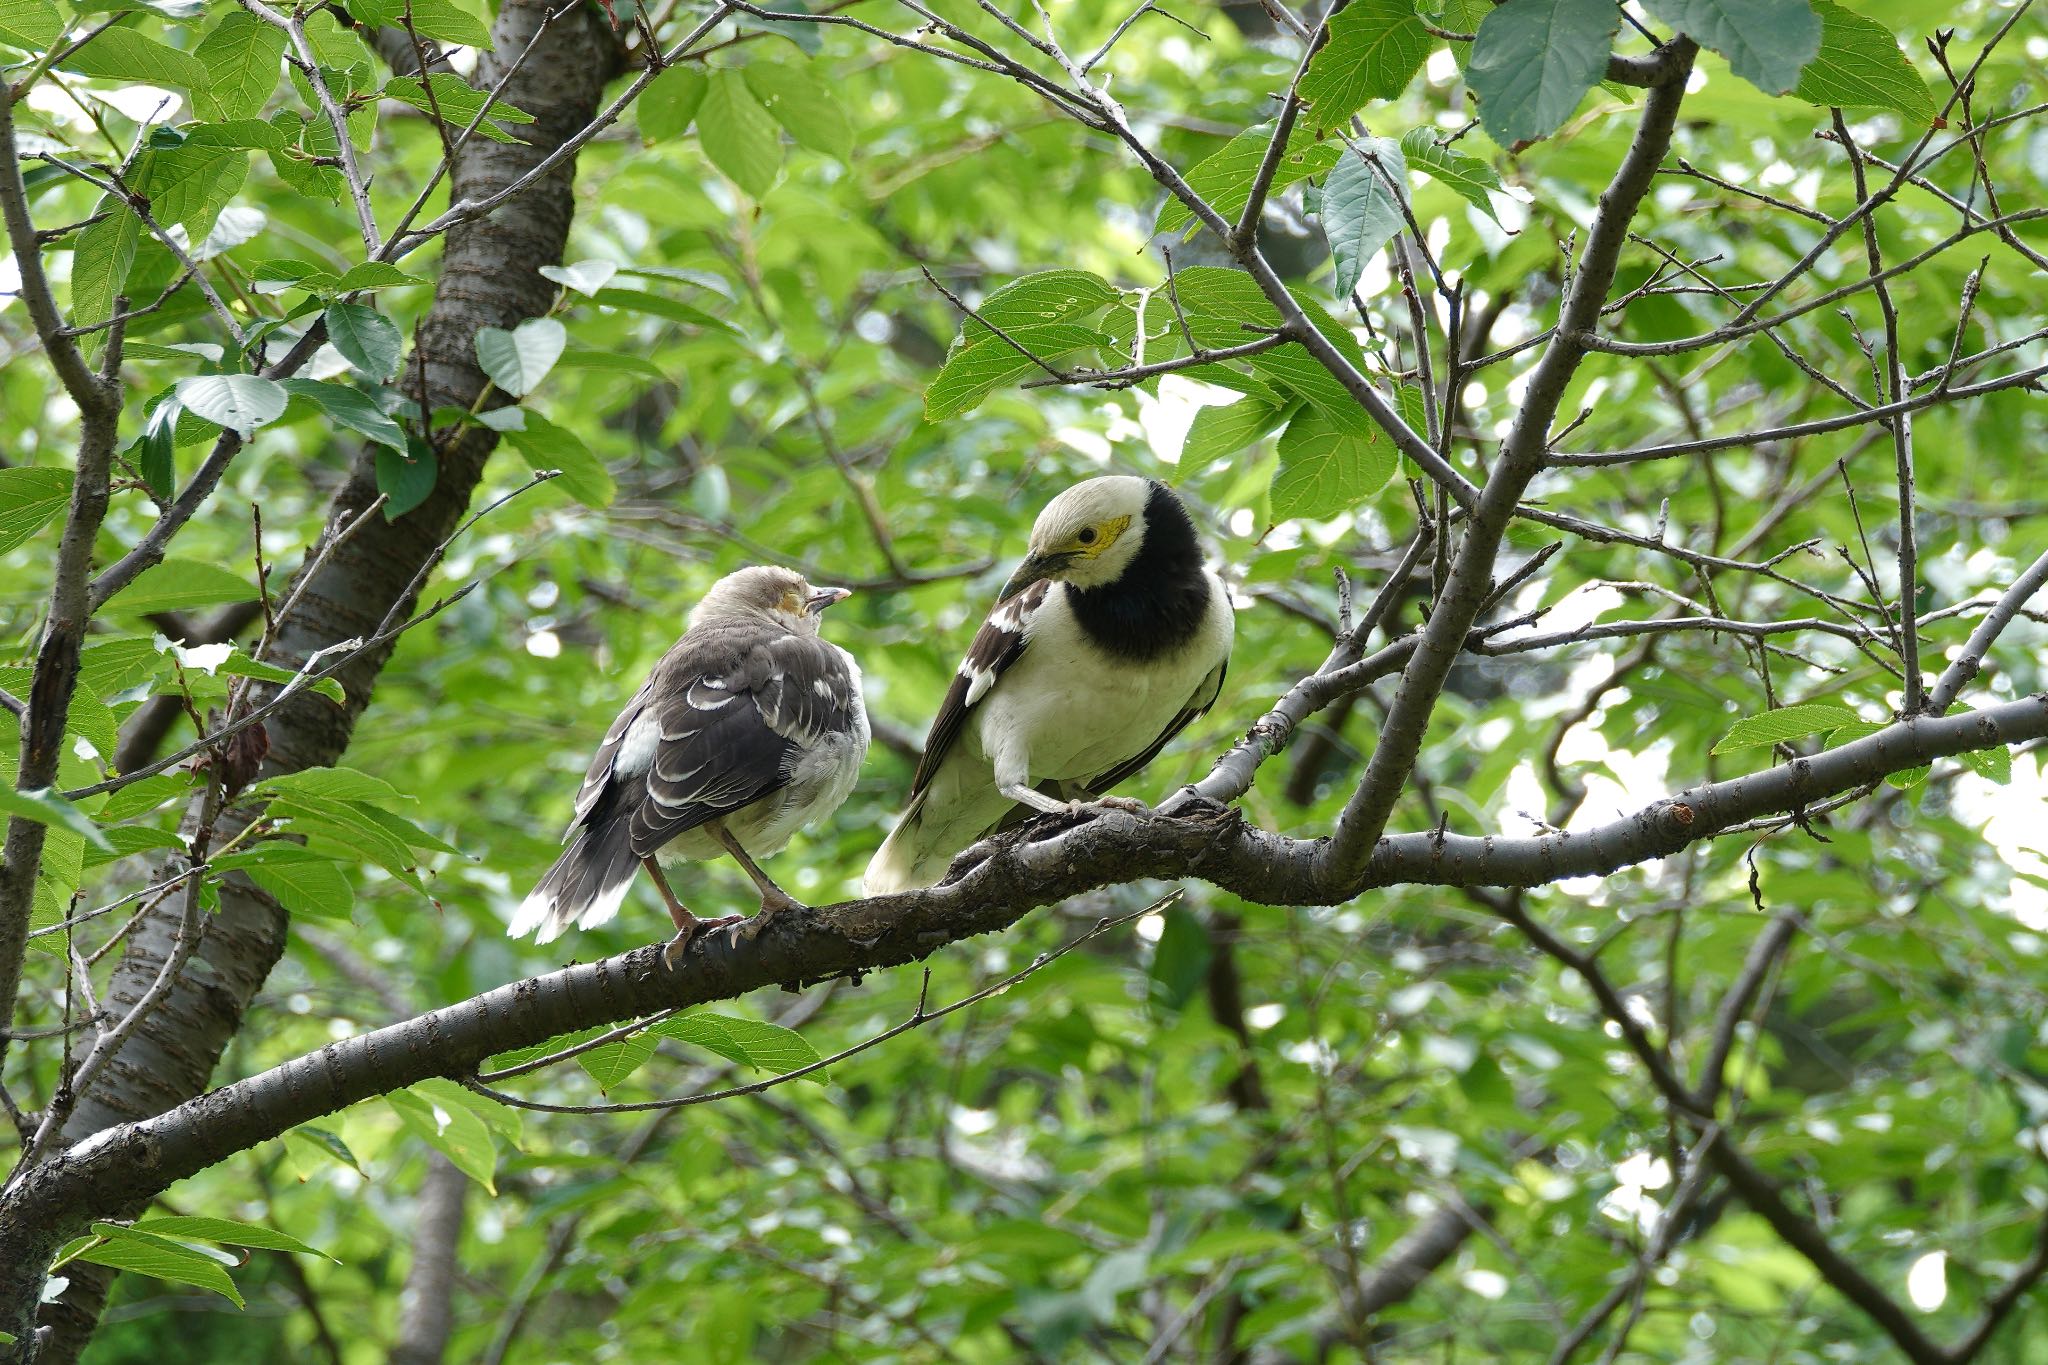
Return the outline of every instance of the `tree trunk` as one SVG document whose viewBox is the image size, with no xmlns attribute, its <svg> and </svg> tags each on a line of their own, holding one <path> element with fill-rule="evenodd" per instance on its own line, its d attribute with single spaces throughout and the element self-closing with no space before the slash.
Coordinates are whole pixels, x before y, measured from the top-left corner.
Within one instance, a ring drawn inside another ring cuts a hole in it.
<svg viewBox="0 0 2048 1365">
<path fill-rule="evenodd" d="M 442 1365 L 454 1319 L 453 1289 L 464 1223 L 469 1178 L 438 1152 L 432 1158 L 416 1203 L 416 1218 L 411 1243 L 412 1258 L 400 1300 L 400 1329 L 389 1358 L 389 1365 Z"/>
<path fill-rule="evenodd" d="M 65 1127 L 65 1141 L 74 1143 L 108 1126 L 154 1115 L 200 1093 L 285 943 L 287 915 L 272 899 L 236 877 L 222 886 L 220 911 L 206 923 L 204 941 L 173 990 L 134 1033 Z M 428 409 L 472 404 L 485 383 L 472 344 L 480 326 L 508 328 L 548 310 L 556 290 L 537 268 L 561 263 L 573 212 L 573 159 L 490 215 L 450 230 L 433 305 L 417 331 L 418 343 L 402 385 L 409 394 L 425 388 Z M 392 522 L 376 516 L 329 556 L 278 637 L 277 663 L 293 668 L 323 646 L 374 633 L 389 612 L 413 610 L 409 586 L 465 514 L 496 437 L 472 427 L 441 449 L 435 490 L 419 507 Z M 621 48 L 597 6 L 578 6 L 556 17 L 504 92 L 506 102 L 535 116 L 528 143 L 504 144 L 477 137 L 461 150 L 451 171 L 451 202 L 483 198 L 511 184 L 596 115 L 604 85 L 621 68 Z M 308 694 L 269 718 L 267 772 L 331 765 L 342 756 L 393 646 L 388 644 L 362 653 L 338 675 L 348 698 L 345 707 Z M 43 1310 L 42 1361 L 74 1362 L 89 1341 L 113 1273 L 79 1263 L 66 1268 L 72 1284 L 62 1299 Z M 130 1009 L 154 979 L 177 934 L 178 914 L 168 904 L 132 932 L 106 997 L 110 1011 Z M 496 53 L 481 61 L 476 82 L 488 89 L 528 44 L 553 6 L 546 0 L 504 0 L 494 27 Z M 373 451 L 362 450 L 329 511 L 327 530 L 352 522 L 377 496 Z"/>
</svg>

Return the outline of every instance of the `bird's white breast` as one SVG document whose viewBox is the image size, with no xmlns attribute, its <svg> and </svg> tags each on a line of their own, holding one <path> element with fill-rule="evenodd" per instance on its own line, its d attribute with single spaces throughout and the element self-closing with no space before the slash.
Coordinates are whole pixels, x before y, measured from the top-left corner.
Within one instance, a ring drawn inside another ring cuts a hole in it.
<svg viewBox="0 0 2048 1365">
<path fill-rule="evenodd" d="M 1140 662 L 1109 655 L 1087 638 L 1067 599 L 1065 585 L 1057 584 L 1032 619 L 1027 647 L 981 704 L 973 734 L 985 759 L 1001 774 L 1018 760 L 1031 781 L 1087 779 L 1147 749 L 1185 707 L 1206 678 L 1229 657 L 1233 621 L 1225 586 L 1211 573 L 1208 609 L 1200 629 L 1180 649 Z"/>
</svg>

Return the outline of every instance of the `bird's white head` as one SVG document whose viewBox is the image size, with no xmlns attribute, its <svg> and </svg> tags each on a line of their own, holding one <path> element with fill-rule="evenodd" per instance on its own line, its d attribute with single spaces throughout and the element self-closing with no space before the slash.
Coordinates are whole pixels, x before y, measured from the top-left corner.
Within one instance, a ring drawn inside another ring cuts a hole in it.
<svg viewBox="0 0 2048 1365">
<path fill-rule="evenodd" d="M 821 614 L 826 608 L 850 595 L 850 590 L 838 587 L 813 588 L 799 572 L 776 566 L 750 566 L 727 575 L 714 584 L 688 616 L 691 628 L 712 622 L 743 620 L 763 621 L 781 626 L 797 634 L 817 635 Z"/>
<path fill-rule="evenodd" d="M 1155 487 L 1151 481 L 1133 476 L 1113 475 L 1089 479 L 1066 490 L 1049 502 L 1034 523 L 1027 559 L 1012 578 L 1004 596 L 1040 578 L 1055 578 L 1085 589 L 1115 582 L 1141 550 L 1147 529 L 1145 511 Z"/>
</svg>

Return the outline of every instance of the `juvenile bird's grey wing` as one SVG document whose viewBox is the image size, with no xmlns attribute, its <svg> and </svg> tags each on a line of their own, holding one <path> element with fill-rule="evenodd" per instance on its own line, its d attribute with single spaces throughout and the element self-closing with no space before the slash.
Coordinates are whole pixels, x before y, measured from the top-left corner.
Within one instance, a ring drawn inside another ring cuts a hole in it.
<svg viewBox="0 0 2048 1365">
<path fill-rule="evenodd" d="M 757 680 L 751 689 L 765 724 L 801 749 L 812 748 L 828 736 L 850 734 L 859 730 L 864 704 L 846 653 L 816 637 L 784 635 L 773 640 L 755 661 Z"/>
<path fill-rule="evenodd" d="M 912 784 L 913 801 L 927 788 L 972 712 L 1002 675 L 1025 651 L 1033 617 L 1045 601 L 1052 583 L 1040 579 L 998 603 L 977 633 L 959 667 L 929 731 Z"/>
<path fill-rule="evenodd" d="M 1084 789 L 1092 796 L 1108 791 L 1144 768 L 1186 727 L 1210 709 L 1218 697 L 1227 672 L 1227 658 L 1206 676 L 1188 701 L 1156 739 L 1146 749 L 1087 782 Z"/>
</svg>

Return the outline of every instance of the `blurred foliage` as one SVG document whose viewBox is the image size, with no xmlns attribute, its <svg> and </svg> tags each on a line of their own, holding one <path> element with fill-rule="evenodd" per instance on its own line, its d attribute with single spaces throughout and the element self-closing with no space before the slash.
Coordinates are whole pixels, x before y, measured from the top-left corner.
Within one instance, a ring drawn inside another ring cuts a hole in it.
<svg viewBox="0 0 2048 1365">
<path fill-rule="evenodd" d="M 998 386 L 974 412 L 928 423 L 923 398 L 960 321 L 919 268 L 971 301 L 1042 269 L 1085 270 L 1121 289 L 1161 285 L 1157 188 L 1131 160 L 1015 85 L 838 29 L 739 27 L 675 73 L 582 155 L 559 359 L 530 385 L 537 467 L 591 460 L 494 511 L 453 547 L 438 581 L 477 589 L 401 644 L 347 760 L 380 783 L 345 798 L 417 823 L 418 885 L 332 828 L 293 943 L 221 1070 L 236 1078 L 395 1016 L 666 933 L 644 886 L 614 924 L 544 949 L 504 939 L 506 914 L 551 859 L 589 748 L 716 575 L 765 558 L 859 590 L 826 624 L 861 660 L 883 737 L 850 804 L 769 868 L 800 899 L 846 899 L 908 785 L 915 741 L 1045 498 L 1102 468 L 1176 479 L 1241 595 L 1237 655 L 1217 708 L 1126 790 L 1149 799 L 1194 776 L 1327 650 L 1337 568 L 1375 589 L 1416 519 L 1403 479 L 1336 515 L 1269 523 L 1274 438 L 1183 470 L 1175 461 L 1196 405 L 1230 396 L 1180 379 L 1125 392 Z M 1543 961 L 1475 895 L 1397 887 L 1333 909 L 1275 910 L 1192 885 L 1182 903 L 1062 958 L 999 996 L 831 1067 L 828 1079 L 656 1117 L 541 1116 L 477 1126 L 496 1191 L 471 1190 L 450 1359 L 485 1360 L 508 1312 L 524 1314 L 504 1360 L 955 1360 L 1220 1358 L 1372 1360 L 1544 1360 L 1563 1331 L 1628 1273 L 1673 1186 L 1674 1138 L 1657 1100 L 1579 980 Z M 1876 1281 L 1951 1339 L 2036 1238 L 2048 1104 L 2047 880 L 2039 757 L 2019 754 L 2005 784 L 1954 762 L 1804 830 L 1720 839 L 1651 865 L 1526 893 L 1523 907 L 1599 960 L 1689 1069 L 1768 909 L 1798 908 L 1802 930 L 1735 1053 L 1744 1149 L 1818 1204 L 1833 1242 Z M 1612 691 L 1592 691 L 1638 644 L 1614 639 L 1460 665 L 1395 826 L 1523 833 L 1550 817 L 1598 824 L 1679 787 L 1762 767 L 1767 749 L 1710 750 L 1772 695 L 1887 718 L 1897 681 L 1844 641 L 1815 633 L 1765 657 L 1710 635 L 1663 639 Z M 173 1211 L 275 1224 L 335 1259 L 257 1251 L 234 1273 L 248 1310 L 129 1274 L 90 1360 L 207 1360 L 380 1359 L 393 1335 L 427 1148 L 403 1112 L 379 1101 L 227 1162 L 170 1192 Z M 1751 621 L 1830 614 L 1803 587 L 1866 603 L 1864 535 L 1888 574 L 1895 502 L 1889 445 L 1854 429 L 1685 461 L 1553 472 L 1531 494 L 1546 507 L 1702 551 L 1759 560 L 1810 541 L 1769 576 L 1697 576 L 1665 556 L 1577 537 L 1511 605 L 1555 626 L 1653 617 L 1679 592 Z M 1513 347 L 1551 322 L 1566 260 L 1633 129 L 1640 91 L 1594 85 L 1552 137 L 1511 156 L 1471 122 L 1455 47 L 1433 37 L 1421 74 L 1362 116 L 1379 138 L 1433 128 L 1503 181 L 1481 205 L 1410 156 L 1412 212 L 1488 330 L 1473 352 Z M 162 617 L 253 592 L 252 505 L 269 564 L 304 554 L 361 429 L 303 395 L 256 433 L 145 604 L 140 586 L 101 615 L 68 785 L 98 778 L 112 726 L 183 676 L 208 705 L 208 665 L 148 650 Z M 1773 278 L 1817 240 L 1816 225 L 1740 194 L 1749 187 L 1839 216 L 1856 196 L 1824 110 L 1741 82 L 1706 55 L 1673 154 L 1718 181 L 1660 177 L 1614 292 L 1643 285 L 1671 251 L 1725 283 Z M 1882 1338 L 1757 1218 L 1710 1183 L 1646 1294 L 1623 1360 L 1817 1362 L 1882 1354 Z M 1917 417 L 1925 614 L 1998 591 L 2044 544 L 2039 395 L 2011 389 Z M 361 260 L 352 210 L 300 155 L 280 149 L 175 211 L 238 320 L 301 328 Z M 1299 52 L 1250 8 L 1146 15 L 1103 61 L 1118 98 L 1173 165 L 1190 168 L 1267 115 Z M 1572 450 L 1610 450 L 1846 410 L 1766 339 L 1692 357 L 1590 357 L 1565 398 Z M 1135 885 L 1086 896 L 912 969 L 730 1008 L 796 1025 L 826 1055 L 989 982 L 1161 889 Z M 209 120 L 272 111 L 294 147 L 320 135 L 290 84 L 244 108 L 157 104 L 132 78 L 56 71 L 16 111 L 28 149 L 117 163 L 144 137 L 163 177 Z M 2040 325 L 2041 274 L 1981 236 L 1897 279 L 1912 374 L 1946 360 L 1966 274 L 1988 259 L 1966 349 L 2019 340 Z M 151 525 L 147 401 L 206 371 L 223 329 L 190 287 L 130 329 L 129 473 L 101 537 L 108 558 Z M 183 781 L 167 776 L 94 810 L 114 849 L 55 835 L 43 921 L 132 892 L 176 827 Z M 1381 689 L 1264 770 L 1244 809 L 1270 829 L 1325 831 L 1373 741 Z M 13 298 L 0 298 L 0 457 L 19 471 L 65 468 L 75 426 Z M 1370 1329 L 1348 1320 L 1346 1287 L 1434 1206 L 1452 1199 L 1487 1227 Z M 396 221 L 442 155 L 431 124 L 403 96 L 364 103 L 353 124 L 380 222 Z M 607 1093 L 572 1066 L 506 1084 L 567 1104 L 681 1095 L 758 1074 L 669 1037 Z M 1784 335 L 1814 370 L 1867 395 L 1877 308 L 1866 292 L 1799 318 Z M 31 650 L 56 537 L 47 530 L 0 553 L 0 666 Z M 1516 405 L 1531 349 L 1478 373 L 1461 393 L 1457 463 L 1477 478 Z M 1339 311 L 1308 182 L 1268 211 L 1272 256 L 1307 295 Z M 2028 19 L 1977 74 L 1976 117 L 2031 114 L 2048 42 Z M 1383 251 L 1363 262 L 1355 333 L 1381 372 L 1403 372 L 1409 313 Z M 2006 212 L 2041 205 L 2048 124 L 2016 116 L 1982 140 Z M 1728 311 L 1710 292 L 1643 294 L 1609 324 L 1631 341 L 1709 331 Z M 1956 208 L 1911 187 L 1879 219 L 1887 261 L 1945 240 Z M 1879 0 L 1852 8 L 1893 30 L 1941 103 L 1927 6 Z M 408 336 L 437 273 L 431 246 L 365 301 Z M 2041 688 L 2042 626 L 2020 620 L 1978 696 Z M 88 219 L 100 194 L 37 162 L 33 206 L 45 226 Z M 131 26 L 183 53 L 238 23 L 163 5 Z M 684 899 L 711 914 L 753 904 L 738 869 L 708 863 L 678 878 Z M 1048 8 L 1069 50 L 1092 51 L 1128 9 L 1064 0 Z M 61 956 L 32 953 L 23 1027 L 62 1017 Z M 1898 113 L 1855 113 L 1857 137 L 1893 160 L 1925 131 Z M 9 1084 L 46 1096 L 61 1046 L 17 1043 Z M 1975 0 L 1939 14 L 1971 56 L 2007 11 Z M 80 309 L 98 239 L 90 226 L 53 254 Z M 1995 1358 L 2048 1354 L 2048 1317 L 2023 1306 Z M 307 374 L 373 394 L 386 375 L 325 350 Z M 145 234 L 125 289 L 141 301 L 177 271 Z M 188 476 L 212 431 L 187 401 L 168 477 Z M 386 75 L 339 25 L 320 29 L 362 91 Z M 478 502 L 524 483 L 528 461 L 505 448 Z M 1826 258 L 1821 285 L 1861 274 L 1854 233 Z M 524 386 L 548 335 L 490 364 Z M 1932 173 L 1948 195 L 1976 196 L 1967 154 Z M 945 16 L 996 43 L 1005 31 L 970 4 Z M 1973 618 L 1928 624 L 1936 666 Z M 1485 8 L 1454 0 L 1432 23 L 1465 30 Z M 1560 537 L 1518 522 L 1513 559 Z M 1413 627 L 1427 586 L 1403 599 L 1389 629 Z M 1175 263 L 1224 263 L 1200 237 Z M 1991 369 L 2040 363 L 2032 340 Z"/>
</svg>

